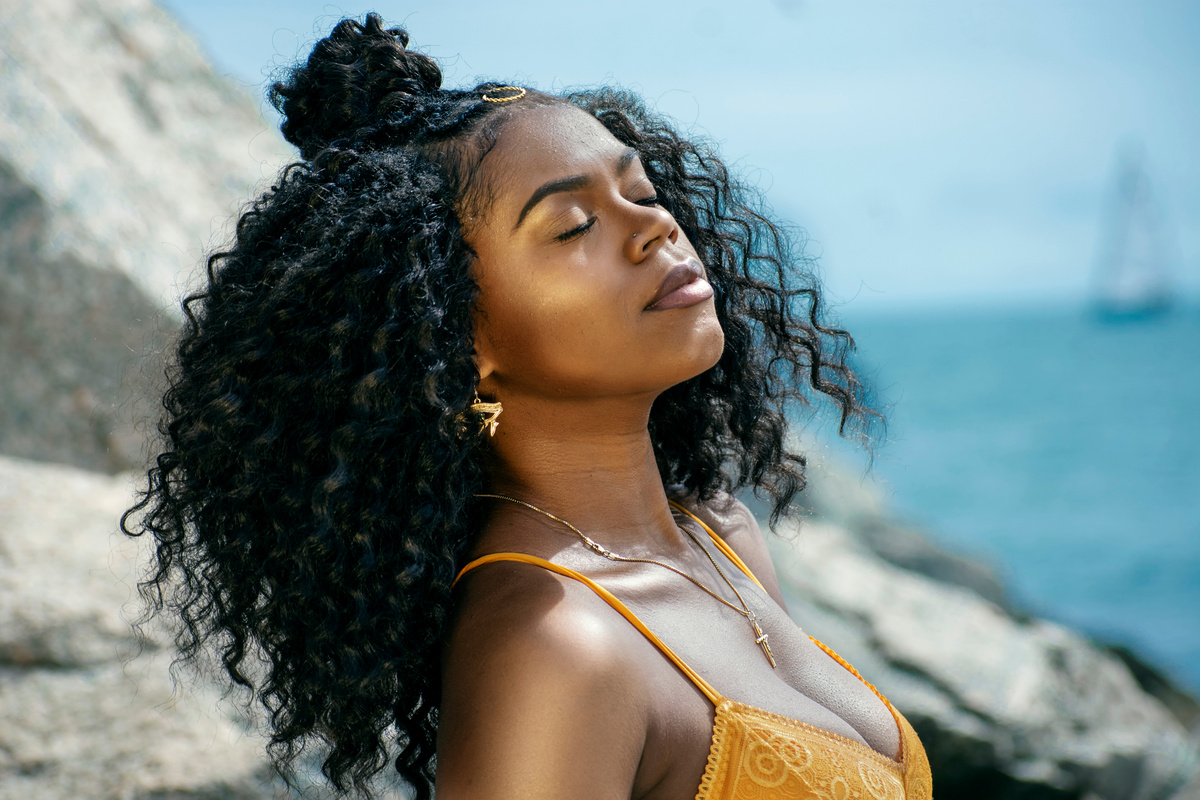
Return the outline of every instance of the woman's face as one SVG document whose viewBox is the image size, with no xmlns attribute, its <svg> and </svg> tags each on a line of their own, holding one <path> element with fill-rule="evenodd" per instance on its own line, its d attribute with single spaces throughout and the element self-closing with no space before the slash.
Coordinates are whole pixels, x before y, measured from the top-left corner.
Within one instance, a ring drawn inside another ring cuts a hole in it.
<svg viewBox="0 0 1200 800">
<path fill-rule="evenodd" d="M 481 292 L 477 310 L 475 357 L 483 380 L 480 391 L 504 399 L 523 394 L 564 399 L 654 394 L 711 368 L 723 352 L 723 336 L 703 269 L 690 243 L 671 215 L 654 201 L 655 191 L 634 151 L 623 145 L 590 115 L 571 107 L 553 106 L 525 109 L 507 122 L 495 147 L 484 160 L 484 177 L 495 195 L 484 220 L 469 226 L 468 238 L 477 255 L 476 276 Z"/>
</svg>

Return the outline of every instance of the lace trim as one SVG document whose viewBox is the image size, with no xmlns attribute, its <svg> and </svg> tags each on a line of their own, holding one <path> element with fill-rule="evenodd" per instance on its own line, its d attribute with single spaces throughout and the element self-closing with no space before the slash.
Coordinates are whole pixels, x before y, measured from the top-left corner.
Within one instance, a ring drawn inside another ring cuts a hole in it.
<svg viewBox="0 0 1200 800">
<path fill-rule="evenodd" d="M 785 731 L 791 729 L 823 740 L 836 748 L 846 751 L 861 764 L 865 758 L 892 776 L 904 792 L 908 782 L 906 765 L 879 753 L 863 743 L 800 721 L 727 699 L 717 707 L 709 756 L 695 800 L 716 800 L 714 792 L 729 788 L 727 784 L 732 779 L 737 779 L 742 767 L 741 763 L 734 763 L 731 749 L 737 744 L 730 733 L 738 720 L 743 723 L 749 736 L 764 736 L 753 723 L 767 723 Z M 875 787 L 884 793 L 873 796 L 883 798 L 892 795 L 883 785 Z M 861 780 L 869 779 L 860 766 L 859 771 Z M 780 784 L 786 779 L 786 774 L 777 775 Z M 835 782 L 844 782 L 842 778 L 834 777 Z"/>
<path fill-rule="evenodd" d="M 727 711 L 734 702 L 726 698 L 716 709 L 710 748 L 705 770 L 702 777 L 695 800 L 706 800 L 709 796 L 717 779 L 721 755 L 728 723 Z"/>
</svg>

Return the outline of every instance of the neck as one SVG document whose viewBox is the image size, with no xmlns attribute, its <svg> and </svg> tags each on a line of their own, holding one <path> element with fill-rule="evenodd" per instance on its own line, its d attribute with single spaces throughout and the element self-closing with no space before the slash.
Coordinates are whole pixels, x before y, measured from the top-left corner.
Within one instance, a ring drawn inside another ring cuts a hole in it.
<svg viewBox="0 0 1200 800">
<path fill-rule="evenodd" d="M 652 397 L 546 402 L 529 400 L 506 407 L 496 434 L 491 440 L 489 492 L 512 496 L 559 516 L 606 545 L 614 548 L 639 543 L 653 547 L 656 540 L 663 545 L 676 540 L 678 533 L 670 511 L 647 428 Z"/>
</svg>

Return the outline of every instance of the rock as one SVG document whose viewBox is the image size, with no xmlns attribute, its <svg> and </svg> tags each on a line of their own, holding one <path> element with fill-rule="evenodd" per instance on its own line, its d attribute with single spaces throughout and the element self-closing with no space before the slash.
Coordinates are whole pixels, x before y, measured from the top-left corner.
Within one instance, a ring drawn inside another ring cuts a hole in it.
<svg viewBox="0 0 1200 800">
<path fill-rule="evenodd" d="M 226 239 L 230 214 L 293 155 L 289 147 L 264 122 L 254 99 L 213 73 L 196 44 L 151 0 L 38 0 L 0 0 L 0 217 L 0 452 L 114 472 L 139 461 L 143 435 L 130 423 L 150 410 L 142 380 L 160 372 L 152 357 L 177 321 L 177 297 L 213 242 Z"/>
<path fill-rule="evenodd" d="M 1198 764 L 1197 741 L 1161 700 L 1145 692 L 1122 660 L 1061 626 L 1039 620 L 1022 621 L 968 588 L 939 582 L 882 560 L 845 528 L 812 519 L 797 530 L 794 523 L 782 525 L 774 556 L 781 581 L 792 600 L 793 616 L 801 626 L 855 663 L 907 716 L 921 735 L 934 769 L 936 797 L 1092 797 L 1107 800 L 1145 800 L 1168 797 L 1190 780 Z"/>
<path fill-rule="evenodd" d="M 1171 796 L 1170 800 L 1200 800 L 1200 771 L 1198 771 L 1195 777 L 1184 787 L 1177 793 Z"/>
<path fill-rule="evenodd" d="M 151 641 L 139 646 L 128 621 L 137 611 L 135 584 L 144 567 L 145 543 L 119 535 L 116 520 L 132 500 L 132 476 L 93 474 L 71 468 L 0 457 L 0 800 L 152 800 L 244 800 L 273 797 L 278 789 L 265 762 L 263 739 L 247 731 L 243 715 L 222 699 L 222 690 L 197 678 L 175 687 L 167 671 L 174 652 Z"/>
<path fill-rule="evenodd" d="M 5 722 L 0 728 L 0 800 L 77 800 L 176 798 L 192 800 L 248 800 L 273 797 L 275 789 L 261 754 L 263 743 L 216 713 L 221 696 L 209 686 L 180 698 L 172 686 L 165 664 L 151 659 L 138 659 L 125 666 L 118 662 L 80 670 L 0 669 L 0 708 Z"/>
<path fill-rule="evenodd" d="M 1115 645 L 1106 645 L 1105 649 L 1125 663 L 1143 691 L 1153 696 L 1163 703 L 1184 726 L 1194 732 L 1200 733 L 1200 701 L 1188 694 L 1173 683 L 1171 679 L 1126 647 Z"/>
<path fill-rule="evenodd" d="M 0 457 L 0 599 L 0 666 L 75 668 L 116 661 L 137 649 L 129 620 L 122 615 L 122 608 L 134 609 L 136 578 L 134 560 L 138 543 L 117 532 L 117 521 L 131 499 L 130 477 L 91 474 L 69 469 Z"/>
<path fill-rule="evenodd" d="M 812 517 L 830 522 L 849 530 L 864 545 L 882 559 L 899 567 L 925 575 L 937 581 L 961 586 L 1012 612 L 1017 612 L 995 570 L 978 559 L 954 552 L 931 541 L 927 535 L 897 521 L 894 512 L 887 508 L 875 486 L 862 478 L 856 479 L 851 472 L 811 441 L 799 443 L 801 451 L 812 454 L 809 460 L 809 485 L 802 494 L 800 504 Z"/>
</svg>

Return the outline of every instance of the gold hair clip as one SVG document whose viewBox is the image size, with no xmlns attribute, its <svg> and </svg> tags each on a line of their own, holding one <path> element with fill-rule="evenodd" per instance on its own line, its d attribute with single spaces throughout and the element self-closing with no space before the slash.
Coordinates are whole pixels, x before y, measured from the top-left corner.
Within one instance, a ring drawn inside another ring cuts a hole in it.
<svg viewBox="0 0 1200 800">
<path fill-rule="evenodd" d="M 499 86 L 485 91 L 482 96 L 482 100 L 486 102 L 497 103 L 501 103 L 508 102 L 520 99 L 526 95 L 526 89 L 520 87 L 510 86 Z M 496 92 L 503 92 L 508 91 L 514 93 L 507 96 L 503 96 L 499 97 L 489 96 L 489 93 Z"/>
</svg>

